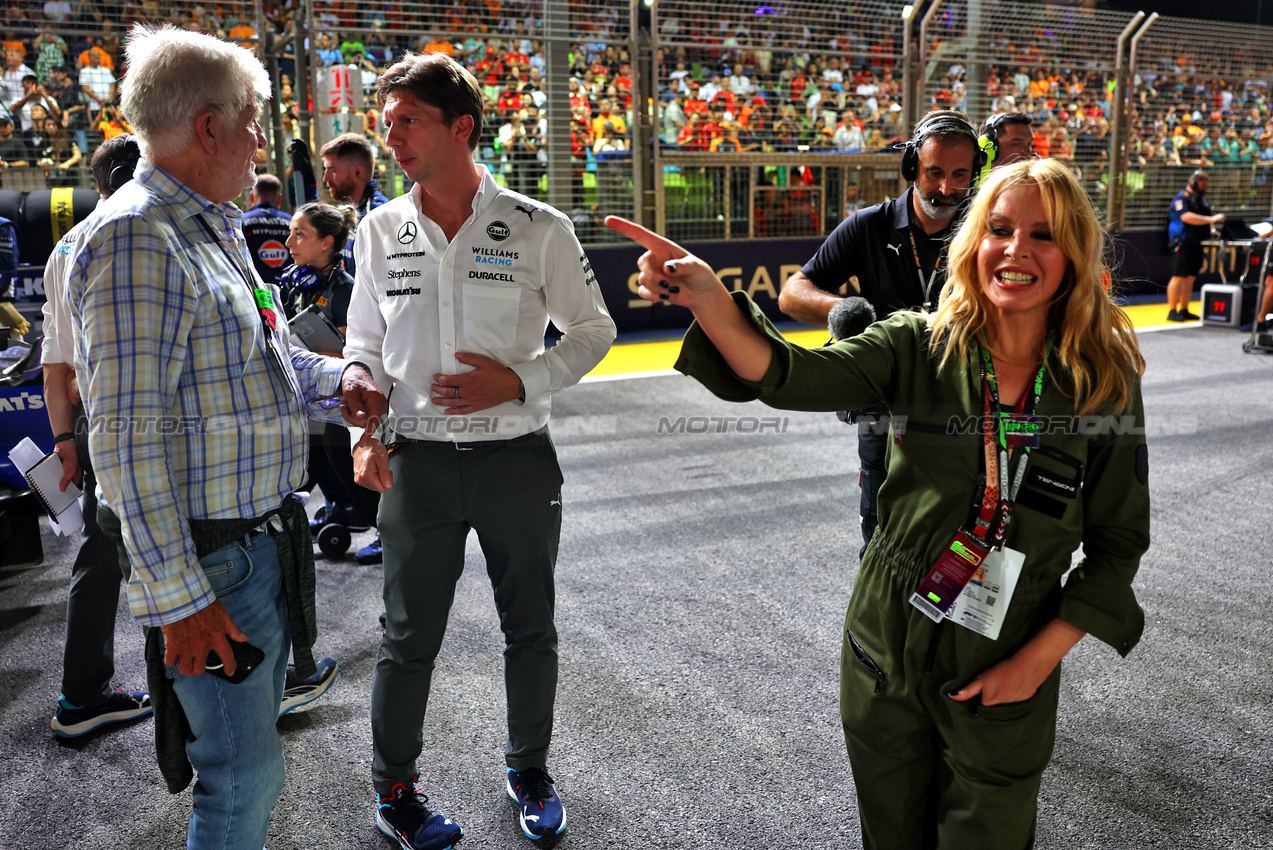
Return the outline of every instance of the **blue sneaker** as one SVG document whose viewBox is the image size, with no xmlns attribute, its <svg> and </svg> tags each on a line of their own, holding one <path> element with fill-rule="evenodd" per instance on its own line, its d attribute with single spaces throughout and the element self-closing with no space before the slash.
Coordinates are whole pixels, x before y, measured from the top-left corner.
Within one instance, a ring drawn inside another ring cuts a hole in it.
<svg viewBox="0 0 1273 850">
<path fill-rule="evenodd" d="M 547 835 L 559 835 L 567 829 L 567 818 L 563 803 L 555 790 L 552 778 L 542 768 L 529 768 L 520 772 L 508 767 L 507 774 L 507 791 L 510 798 L 518 805 L 520 827 L 528 838 L 535 840 Z"/>
<path fill-rule="evenodd" d="M 290 665 L 286 668 L 285 688 L 278 715 L 280 717 L 294 709 L 312 702 L 322 696 L 335 680 L 339 669 L 338 663 L 332 657 L 324 657 L 316 663 L 317 670 L 314 675 L 306 679 L 299 679 L 294 666 Z"/>
<path fill-rule="evenodd" d="M 379 798 L 376 819 L 377 828 L 386 836 L 396 841 L 403 850 L 450 850 L 464 835 L 462 828 L 441 814 L 431 812 L 426 806 L 427 798 L 419 793 L 413 780 L 412 784 L 396 783 L 388 794 Z"/>
<path fill-rule="evenodd" d="M 361 565 L 374 565 L 381 564 L 383 560 L 383 556 L 381 540 L 379 534 L 374 541 L 358 551 L 355 556 L 355 561 Z"/>
<path fill-rule="evenodd" d="M 58 737 L 69 738 L 80 737 L 104 725 L 132 720 L 151 714 L 153 710 L 148 692 L 130 693 L 116 688 L 102 705 L 88 707 L 76 706 L 63 696 L 58 697 L 58 709 L 51 722 L 51 727 Z"/>
</svg>

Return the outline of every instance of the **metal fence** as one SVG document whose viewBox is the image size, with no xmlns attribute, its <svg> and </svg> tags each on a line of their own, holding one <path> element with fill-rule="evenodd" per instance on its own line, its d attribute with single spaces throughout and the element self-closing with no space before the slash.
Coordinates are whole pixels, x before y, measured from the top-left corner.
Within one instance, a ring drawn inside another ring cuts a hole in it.
<svg viewBox="0 0 1273 850">
<path fill-rule="evenodd" d="M 332 6 L 305 1 L 293 8 L 270 0 L 223 0 L 218 4 L 162 7 L 153 0 L 125 4 L 51 3 L 9 15 L 2 25 L 5 39 L 44 83 L 60 61 L 72 72 L 62 89 L 67 135 L 82 155 L 79 164 L 0 171 L 4 186 L 25 191 L 51 185 L 92 185 L 85 166 L 102 133 L 78 89 L 79 55 L 97 47 L 119 68 L 119 42 L 133 19 L 195 27 L 257 47 L 274 75 L 277 94 L 269 123 L 269 169 L 286 171 L 285 144 L 298 133 L 316 148 L 339 131 L 365 132 L 378 149 L 381 186 L 392 197 L 407 188 L 386 147 L 372 97 L 376 75 L 408 49 L 448 51 L 475 71 L 490 102 L 478 155 L 502 182 L 570 212 L 586 241 L 611 240 L 598 220 L 609 212 L 633 217 L 682 240 L 826 234 L 852 208 L 896 196 L 903 188 L 890 147 L 930 108 L 953 105 L 978 122 L 994 111 L 1022 111 L 1034 116 L 1039 151 L 1071 162 L 1097 207 L 1115 227 L 1163 227 L 1168 203 L 1195 167 L 1213 171 L 1209 197 L 1216 210 L 1253 221 L 1273 212 L 1272 28 L 1128 14 L 1062 4 L 975 0 L 834 0 L 773 0 L 746 4 L 687 0 L 661 0 L 650 9 L 649 31 L 637 26 L 641 0 L 508 0 L 500 4 L 405 4 L 383 0 Z"/>
<path fill-rule="evenodd" d="M 103 139 L 129 128 L 111 112 L 110 95 L 116 93 L 123 66 L 122 42 L 131 23 L 138 22 L 199 29 L 255 48 L 265 27 L 261 0 L 219 0 L 214 4 L 188 4 L 162 5 L 153 0 L 132 3 L 56 0 L 44 4 L 8 2 L 0 26 L 5 62 L 2 113 L 13 113 L 15 137 L 26 143 L 27 152 L 23 160 L 9 147 L 6 161 L 29 162 L 29 166 L 0 170 L 0 183 L 5 189 L 27 192 L 45 188 L 93 186 L 89 166 L 92 155 Z M 40 116 L 50 112 L 60 126 L 51 133 L 44 130 Z M 21 79 L 28 73 L 35 75 L 39 89 L 27 88 Z M 88 85 L 93 95 L 82 93 L 81 85 Z"/>
</svg>

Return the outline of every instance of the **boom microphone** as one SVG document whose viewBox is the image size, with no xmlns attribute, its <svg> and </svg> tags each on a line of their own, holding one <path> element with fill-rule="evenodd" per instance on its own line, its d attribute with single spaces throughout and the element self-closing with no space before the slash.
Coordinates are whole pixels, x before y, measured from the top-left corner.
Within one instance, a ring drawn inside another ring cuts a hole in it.
<svg viewBox="0 0 1273 850">
<path fill-rule="evenodd" d="M 828 330 L 836 340 L 845 340 L 862 332 L 876 321 L 876 313 L 871 303 L 861 296 L 851 296 L 843 299 L 833 307 L 828 317 Z"/>
</svg>

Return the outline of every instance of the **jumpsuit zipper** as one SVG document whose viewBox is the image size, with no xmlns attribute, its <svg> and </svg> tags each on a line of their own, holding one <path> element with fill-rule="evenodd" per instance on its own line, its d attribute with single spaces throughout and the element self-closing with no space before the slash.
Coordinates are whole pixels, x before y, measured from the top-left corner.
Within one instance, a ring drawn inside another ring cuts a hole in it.
<svg viewBox="0 0 1273 850">
<path fill-rule="evenodd" d="M 846 635 L 849 641 L 850 647 L 860 665 L 876 679 L 874 693 L 877 696 L 881 695 L 884 682 L 886 677 L 884 672 L 872 658 L 863 649 L 850 632 L 846 629 Z"/>
</svg>

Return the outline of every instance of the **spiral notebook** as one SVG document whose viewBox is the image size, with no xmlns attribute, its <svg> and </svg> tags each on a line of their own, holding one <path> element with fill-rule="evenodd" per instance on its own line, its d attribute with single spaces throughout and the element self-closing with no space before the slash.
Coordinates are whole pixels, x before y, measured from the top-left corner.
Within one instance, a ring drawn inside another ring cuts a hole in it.
<svg viewBox="0 0 1273 850">
<path fill-rule="evenodd" d="M 59 487 L 64 473 L 60 458 L 53 453 L 44 454 L 30 438 L 25 438 L 9 451 L 9 458 L 24 477 L 51 518 L 53 530 L 59 534 L 71 534 L 83 527 L 83 518 L 79 500 L 82 493 L 81 488 L 71 481 L 64 492 Z"/>
</svg>

